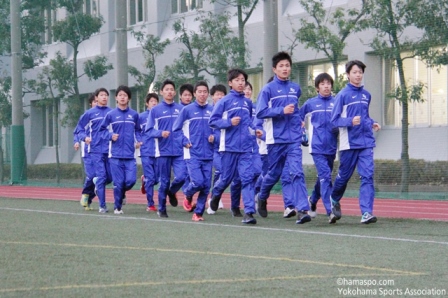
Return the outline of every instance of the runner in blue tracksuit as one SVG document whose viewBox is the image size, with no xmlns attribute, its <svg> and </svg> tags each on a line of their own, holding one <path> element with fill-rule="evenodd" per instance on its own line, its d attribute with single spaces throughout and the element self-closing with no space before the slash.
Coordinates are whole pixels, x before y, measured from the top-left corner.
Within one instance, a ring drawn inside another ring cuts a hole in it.
<svg viewBox="0 0 448 298">
<path fill-rule="evenodd" d="M 97 101 L 97 106 L 90 109 L 83 114 L 80 119 L 78 125 L 79 129 L 78 136 L 80 141 L 84 141 L 88 148 L 89 155 L 94 166 L 95 172 L 95 177 L 92 179 L 95 184 L 95 191 L 99 201 L 99 212 L 104 213 L 108 212 L 106 204 L 105 188 L 112 180 L 110 169 L 108 154 L 109 148 L 109 141 L 102 138 L 100 131 L 100 127 L 103 120 L 106 115 L 112 109 L 107 106 L 109 92 L 104 88 L 100 88 L 95 91 L 95 97 Z"/>
<path fill-rule="evenodd" d="M 186 83 L 182 84 L 179 88 L 179 103 L 184 107 L 185 107 L 192 103 L 194 94 L 194 87 L 192 84 Z M 185 181 L 182 187 L 182 191 L 185 196 L 186 189 L 187 191 L 188 185 L 190 180 L 188 176 L 188 172 L 187 172 Z M 185 201 L 186 197 L 186 195 L 184 199 Z"/>
<path fill-rule="evenodd" d="M 192 219 L 194 221 L 204 221 L 202 216 L 204 212 L 208 194 L 210 189 L 211 181 L 213 158 L 213 139 L 214 141 L 213 131 L 208 124 L 209 119 L 212 111 L 212 106 L 208 105 L 207 102 L 209 91 L 208 84 L 204 81 L 198 81 L 194 87 L 194 95 L 196 99 L 193 103 L 183 108 L 179 116 L 173 125 L 173 132 L 182 131 L 183 135 L 189 142 L 184 148 L 184 159 L 187 166 L 190 182 L 184 192 L 186 196 L 183 203 L 184 209 L 190 212 L 194 212 Z M 199 191 L 196 205 L 192 204 L 193 195 Z"/>
<path fill-rule="evenodd" d="M 240 211 L 241 191 L 241 182 L 238 177 L 232 181 L 231 186 L 231 212 L 234 217 L 241 217 L 242 215 Z M 255 188 L 255 184 L 262 171 L 262 164 L 261 157 L 259 153 L 259 149 L 257 141 L 257 137 L 253 134 L 253 146 L 252 150 L 253 158 L 252 157 L 253 165 L 253 170 L 254 176 L 253 180 L 254 188 L 254 194 L 256 194 Z M 246 84 L 244 90 L 245 97 L 252 101 L 252 94 L 253 88 L 250 82 L 246 80 Z M 254 126 L 256 125 L 253 121 L 255 118 L 255 112 L 256 106 L 252 103 L 252 121 Z"/>
<path fill-rule="evenodd" d="M 357 60 L 353 60 L 346 63 L 346 72 L 349 82 L 345 88 L 338 93 L 335 100 L 331 121 L 335 126 L 339 127 L 339 139 L 340 165 L 331 196 L 332 210 L 333 216 L 335 221 L 341 218 L 341 210 L 340 201 L 345 191 L 348 182 L 356 167 L 361 179 L 359 201 L 362 216 L 361 223 L 367 224 L 376 222 L 377 218 L 372 214 L 373 210 L 374 196 L 374 186 L 373 182 L 374 170 L 373 149 L 375 145 L 373 130 L 377 131 L 381 129 L 380 125 L 369 116 L 369 107 L 371 99 L 371 94 L 362 86 L 362 81 L 365 68 L 365 64 Z"/>
<path fill-rule="evenodd" d="M 168 196 L 172 206 L 176 207 L 178 203 L 176 193 L 184 183 L 187 175 L 186 166 L 183 157 L 183 148 L 188 142 L 183 139 L 182 131 L 172 132 L 172 127 L 180 112 L 184 106 L 174 102 L 175 90 L 175 83 L 170 80 L 166 80 L 162 83 L 161 92 L 164 100 L 150 111 L 146 127 L 146 131 L 150 137 L 155 138 L 155 150 L 157 161 L 158 172 L 160 176 L 160 185 L 158 191 L 158 200 L 159 198 L 158 213 L 159 217 L 168 217 L 166 209 L 166 196 Z M 174 180 L 170 184 L 172 167 L 174 172 Z"/>
<path fill-rule="evenodd" d="M 303 119 L 307 120 L 309 135 L 309 152 L 312 156 L 317 170 L 318 176 L 314 189 L 309 199 L 310 205 L 310 209 L 309 213 L 311 217 L 316 217 L 316 205 L 321 196 L 327 214 L 330 218 L 330 224 L 335 222 L 331 213 L 331 206 L 330 197 L 332 189 L 332 178 L 331 176 L 336 155 L 338 130 L 331 122 L 331 117 L 334 105 L 334 98 L 331 93 L 333 84 L 333 79 L 328 73 L 321 73 L 315 79 L 315 85 L 318 95 L 306 101 L 300 110 Z"/>
<path fill-rule="evenodd" d="M 143 174 L 141 178 L 142 182 L 141 192 L 146 195 L 147 203 L 146 211 L 157 211 L 154 205 L 154 187 L 158 182 L 158 178 L 155 154 L 155 142 L 154 138 L 150 138 L 149 134 L 145 133 L 146 129 L 147 120 L 149 115 L 149 111 L 158 104 L 159 99 L 157 93 L 148 93 L 145 98 L 145 102 L 147 110 L 139 114 L 139 124 L 141 129 L 142 135 L 142 144 L 140 147 L 140 154 L 142 166 Z"/>
<path fill-rule="evenodd" d="M 266 143 L 268 147 L 269 170 L 264 178 L 258 198 L 258 211 L 261 217 L 265 217 L 268 215 L 267 208 L 267 200 L 271 190 L 282 174 L 285 164 L 287 164 L 291 183 L 291 188 L 283 189 L 284 198 L 291 198 L 291 202 L 284 204 L 288 206 L 285 212 L 289 216 L 297 211 L 297 224 L 308 222 L 312 219 L 307 213 L 309 209 L 308 198 L 302 164 L 302 152 L 301 148 L 302 132 L 302 118 L 299 113 L 298 100 L 301 94 L 301 90 L 298 84 L 294 83 L 289 80 L 292 62 L 288 53 L 284 52 L 280 52 L 272 57 L 273 69 L 275 76 L 273 81 L 264 86 L 258 97 L 257 104 L 257 118 L 264 119 L 263 127 L 266 134 Z M 284 193 L 288 191 L 291 193 Z"/>
<path fill-rule="evenodd" d="M 213 129 L 213 136 L 214 134 L 213 143 L 214 149 L 213 162 L 213 166 L 214 170 L 212 187 L 214 186 L 218 180 L 221 172 L 221 152 L 219 152 L 220 136 L 221 132 L 220 129 Z M 221 84 L 218 84 L 213 86 L 210 90 L 210 94 L 213 102 L 213 107 L 221 99 L 227 94 L 227 90 L 225 86 Z M 207 214 L 216 214 L 210 207 L 211 197 L 208 202 L 209 206 L 207 209 Z M 220 200 L 218 208 L 223 210 L 224 206 L 222 200 Z M 232 187 L 231 190 L 232 193 Z"/>
<path fill-rule="evenodd" d="M 100 130 L 104 138 L 111 142 L 109 153 L 109 158 L 114 187 L 114 214 L 123 214 L 122 206 L 126 191 L 130 190 L 136 182 L 137 167 L 135 156 L 135 148 L 141 146 L 141 130 L 139 124 L 139 116 L 137 112 L 129 107 L 129 102 L 131 99 L 131 91 L 129 87 L 121 85 L 116 90 L 115 94 L 117 102 L 117 107 L 109 112 L 103 120 Z"/>
<path fill-rule="evenodd" d="M 253 170 L 252 151 L 253 145 L 252 136 L 255 132 L 254 127 L 251 121 L 252 117 L 252 102 L 248 99 L 244 97 L 244 89 L 247 78 L 247 74 L 243 71 L 239 69 L 232 69 L 228 71 L 227 78 L 231 91 L 215 105 L 209 123 L 211 127 L 221 129 L 220 143 L 221 161 L 222 172 L 220 177 L 212 191 L 212 199 L 210 203 L 210 208 L 215 212 L 218 208 L 220 199 L 223 192 L 235 178 L 240 178 L 242 186 L 242 195 L 244 206 L 244 214 L 242 222 L 246 224 L 256 224 L 256 219 L 252 216 L 256 212 L 255 207 L 253 183 Z"/>
<path fill-rule="evenodd" d="M 90 206 L 95 195 L 95 186 L 93 182 L 93 178 L 95 177 L 95 169 L 88 152 L 88 146 L 86 146 L 85 142 L 79 140 L 79 131 L 83 129 L 79 126 L 79 121 L 73 133 L 74 149 L 77 150 L 81 149 L 81 157 L 83 158 L 83 162 L 85 175 L 85 180 L 83 186 L 82 194 L 81 198 L 80 203 L 86 210 L 93 210 Z M 91 108 L 96 106 L 97 102 L 94 93 L 92 93 L 89 98 L 89 104 Z M 81 115 L 80 119 L 83 117 Z"/>
</svg>

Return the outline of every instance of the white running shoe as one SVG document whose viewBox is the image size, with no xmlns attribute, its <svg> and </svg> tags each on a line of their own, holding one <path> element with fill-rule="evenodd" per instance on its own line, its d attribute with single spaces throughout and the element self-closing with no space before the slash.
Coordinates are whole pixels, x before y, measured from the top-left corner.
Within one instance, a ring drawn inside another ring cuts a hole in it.
<svg viewBox="0 0 448 298">
<path fill-rule="evenodd" d="M 212 210 L 210 206 L 210 203 L 211 199 L 208 199 L 208 206 L 209 206 L 206 211 L 207 213 L 207 214 L 211 215 L 215 214 L 215 211 Z"/>
<path fill-rule="evenodd" d="M 124 214 L 123 210 L 121 210 L 115 209 L 114 212 L 114 214 Z"/>
</svg>

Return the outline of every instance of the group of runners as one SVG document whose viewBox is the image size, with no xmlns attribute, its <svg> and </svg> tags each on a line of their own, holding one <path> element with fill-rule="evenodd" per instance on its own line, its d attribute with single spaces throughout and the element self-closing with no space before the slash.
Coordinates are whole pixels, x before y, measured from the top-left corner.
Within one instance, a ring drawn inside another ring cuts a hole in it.
<svg viewBox="0 0 448 298">
<path fill-rule="evenodd" d="M 205 80 L 179 87 L 180 104 L 175 102 L 176 88 L 174 81 L 164 80 L 160 87 L 161 102 L 157 93 L 146 94 L 146 111 L 139 114 L 128 106 L 132 93 L 128 86 L 119 86 L 114 93 L 117 103 L 115 110 L 108 107 L 109 92 L 103 88 L 98 88 L 89 100 L 92 107 L 82 115 L 74 132 L 75 149 L 81 149 L 86 176 L 80 203 L 85 209 L 91 210 L 92 198 L 98 197 L 100 214 L 108 212 L 105 194 L 106 184 L 113 182 L 114 214 L 123 214 L 122 206 L 126 204 L 126 192 L 134 186 L 137 180 L 136 149 L 140 157 L 143 171 L 141 192 L 146 195 L 148 212 L 157 212 L 159 217 L 167 218 L 167 198 L 171 206 L 176 207 L 182 191 L 183 195 L 182 207 L 188 212 L 192 212 L 192 221 L 203 221 L 205 212 L 211 215 L 223 207 L 221 196 L 230 185 L 230 210 L 233 217 L 241 217 L 244 224 L 257 224 L 256 214 L 267 218 L 270 192 L 277 182 L 281 180 L 285 219 L 296 216 L 297 225 L 308 222 L 317 215 L 317 202 L 321 198 L 330 224 L 336 223 L 342 216 L 340 200 L 356 167 L 361 178 L 359 198 L 362 224 L 374 223 L 378 220 L 373 214 L 374 191 L 373 178 L 374 167 L 373 152 L 375 146 L 374 131 L 380 130 L 380 125 L 369 116 L 370 94 L 362 85 L 365 66 L 361 61 L 353 60 L 346 63 L 347 86 L 334 97 L 332 93 L 333 79 L 328 73 L 319 74 L 315 79 L 316 96 L 299 106 L 300 86 L 290 80 L 292 62 L 289 53 L 279 52 L 272 57 L 273 76 L 259 93 L 255 104 L 251 101 L 252 89 L 245 71 L 237 68 L 227 72 L 228 92 L 226 86 L 218 84 L 210 88 Z M 307 146 L 315 164 L 318 176 L 312 194 L 308 196 L 302 164 L 302 146 Z M 334 184 L 331 176 L 338 147 L 340 164 Z M 158 183 L 157 208 L 155 203 L 154 187 Z"/>
</svg>

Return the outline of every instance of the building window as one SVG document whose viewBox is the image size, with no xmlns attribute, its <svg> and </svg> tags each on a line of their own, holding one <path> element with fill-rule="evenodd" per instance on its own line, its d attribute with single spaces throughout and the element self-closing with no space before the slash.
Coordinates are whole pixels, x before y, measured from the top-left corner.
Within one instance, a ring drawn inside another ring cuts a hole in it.
<svg viewBox="0 0 448 298">
<path fill-rule="evenodd" d="M 99 16 L 99 0 L 84 0 L 83 9 L 83 13 L 94 16 Z"/>
<path fill-rule="evenodd" d="M 448 70 L 446 65 L 439 68 L 430 68 L 417 57 L 412 59 L 407 59 L 403 61 L 404 70 L 407 81 L 407 86 L 409 87 L 420 82 L 426 86 L 423 92 L 423 102 L 409 102 L 408 108 L 409 114 L 409 127 L 444 126 L 448 124 L 448 119 L 447 115 L 448 111 L 447 97 L 448 77 Z M 394 127 L 401 127 L 402 109 L 399 102 L 393 98 L 385 98 L 385 120 L 386 124 Z M 386 90 L 392 90 L 399 85 L 399 76 L 398 71 L 391 62 L 386 62 Z"/>
<path fill-rule="evenodd" d="M 129 25 L 133 25 L 147 21 L 146 20 L 146 13 L 145 15 L 146 9 L 146 0 L 128 0 L 128 19 Z"/>
<path fill-rule="evenodd" d="M 42 114 L 43 120 L 42 118 L 43 128 L 43 138 L 42 143 L 44 147 L 54 147 L 56 139 L 56 133 L 60 134 L 59 133 L 59 129 L 58 120 L 59 109 L 58 105 L 51 104 L 42 106 Z"/>
<path fill-rule="evenodd" d="M 203 8 L 203 0 L 171 0 L 172 12 L 172 14 L 183 13 L 197 9 L 199 9 Z"/>
</svg>

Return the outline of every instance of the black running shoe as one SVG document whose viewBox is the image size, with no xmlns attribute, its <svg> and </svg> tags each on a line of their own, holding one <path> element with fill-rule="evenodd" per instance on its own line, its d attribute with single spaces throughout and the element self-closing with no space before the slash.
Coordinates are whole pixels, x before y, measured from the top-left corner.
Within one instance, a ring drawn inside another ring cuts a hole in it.
<svg viewBox="0 0 448 298">
<path fill-rule="evenodd" d="M 311 221 L 311 217 L 307 214 L 307 211 L 302 210 L 297 212 L 297 219 L 296 224 L 303 224 Z"/>
<path fill-rule="evenodd" d="M 242 223 L 247 224 L 256 224 L 257 222 L 255 218 L 254 218 L 252 214 L 244 214 L 244 216 L 242 220 Z"/>
<path fill-rule="evenodd" d="M 213 196 L 210 202 L 210 207 L 212 210 L 213 211 L 217 211 L 219 206 L 219 202 L 221 198 L 222 197 L 214 196 Z"/>
<path fill-rule="evenodd" d="M 167 196 L 168 194 L 170 204 L 174 207 L 178 206 L 178 201 L 175 193 L 173 193 L 170 191 L 168 191 Z"/>
<path fill-rule="evenodd" d="M 168 218 L 168 216 L 166 210 L 164 211 L 158 211 L 157 214 L 159 217 L 164 218 Z"/>
<path fill-rule="evenodd" d="M 260 216 L 265 218 L 266 217 L 268 216 L 267 205 L 267 200 L 264 200 L 258 199 L 258 212 Z"/>
<path fill-rule="evenodd" d="M 242 212 L 241 214 L 240 208 L 231 208 L 231 212 L 233 217 L 243 217 Z"/>
</svg>

